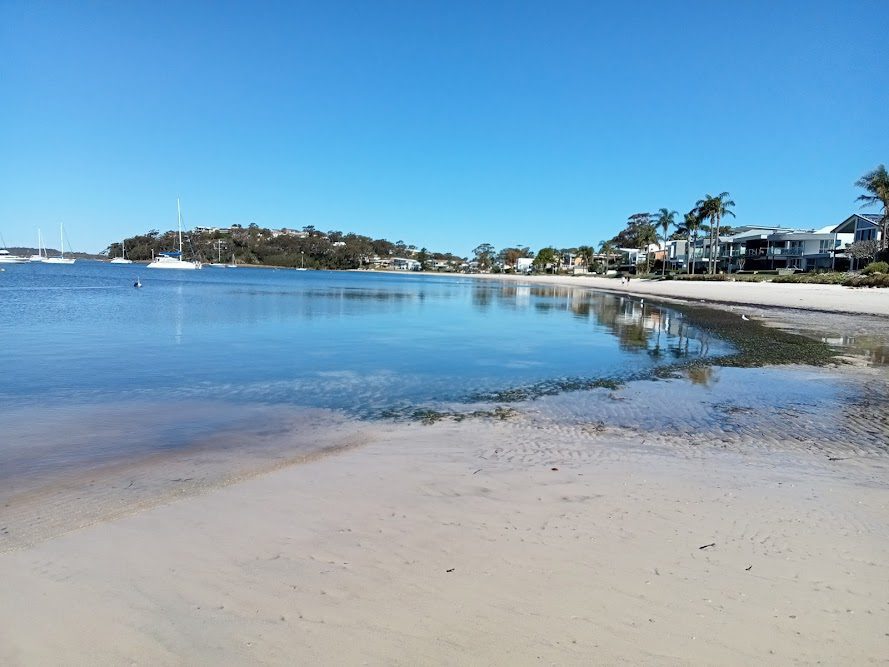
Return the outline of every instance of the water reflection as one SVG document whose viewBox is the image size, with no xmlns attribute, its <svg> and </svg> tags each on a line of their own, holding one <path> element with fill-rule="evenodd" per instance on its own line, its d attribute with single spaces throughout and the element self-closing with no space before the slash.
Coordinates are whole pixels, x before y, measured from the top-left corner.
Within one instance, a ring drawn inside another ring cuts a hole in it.
<svg viewBox="0 0 889 667">
<path fill-rule="evenodd" d="M 519 285 L 508 283 L 501 286 L 481 284 L 474 286 L 472 302 L 477 309 L 486 310 L 493 305 L 512 310 L 532 308 L 539 313 L 567 313 L 580 320 L 585 320 L 614 336 L 622 351 L 646 353 L 654 359 L 662 358 L 675 359 L 705 356 L 710 352 L 711 336 L 707 333 L 689 325 L 678 311 L 658 305 L 653 305 L 636 298 L 591 291 L 586 289 L 544 285 Z"/>
<path fill-rule="evenodd" d="M 833 346 L 847 349 L 854 355 L 862 358 L 870 365 L 877 365 L 882 366 L 889 365 L 889 344 L 886 340 L 870 336 L 842 335 L 830 337 L 821 337 L 821 341 Z"/>
</svg>

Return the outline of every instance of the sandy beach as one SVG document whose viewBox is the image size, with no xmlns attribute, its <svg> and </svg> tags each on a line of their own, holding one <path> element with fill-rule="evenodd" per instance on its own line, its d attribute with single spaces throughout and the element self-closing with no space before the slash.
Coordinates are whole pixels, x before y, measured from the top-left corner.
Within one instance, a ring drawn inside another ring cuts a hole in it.
<svg viewBox="0 0 889 667">
<path fill-rule="evenodd" d="M 758 454 L 653 444 L 577 429 L 541 431 L 515 423 L 453 424 L 364 427 L 368 445 L 77 531 L 0 557 L 5 592 L 0 610 L 0 659 L 5 664 L 277 664 L 293 662 L 323 664 L 569 664 L 610 663 L 708 664 L 881 662 L 889 651 L 889 623 L 886 459 L 829 462 L 797 452 Z"/>
<path fill-rule="evenodd" d="M 224 466 L 214 451 L 117 468 L 91 480 L 105 489 L 78 523 L 58 518 L 92 492 L 72 479 L 65 494 L 5 505 L 4 537 L 33 521 L 50 526 L 45 533 L 15 542 L 0 555 L 0 661 L 4 664 L 592 664 L 859 664 L 882 663 L 889 654 L 889 451 L 883 402 L 825 415 L 822 402 L 778 409 L 725 405 L 726 422 L 702 431 L 694 421 L 671 429 L 616 427 L 601 418 L 609 404 L 643 415 L 647 406 L 675 404 L 692 415 L 704 399 L 680 390 L 685 380 L 648 383 L 643 390 L 596 390 L 519 405 L 515 417 L 426 424 L 338 420 L 317 453 L 267 460 L 261 446 L 250 470 L 200 483 L 201 469 Z M 774 307 L 875 309 L 883 292 L 773 285 L 634 283 L 632 293 Z M 879 395 L 885 390 L 885 372 L 852 368 L 797 370 L 793 386 L 867 379 Z M 599 286 L 595 278 L 534 278 L 534 282 Z M 138 502 L 121 500 L 134 488 Z"/>
<path fill-rule="evenodd" d="M 716 304 L 731 304 L 771 308 L 787 308 L 836 313 L 889 316 L 889 289 L 853 288 L 837 285 L 795 284 L 775 284 L 767 282 L 695 281 L 669 281 L 631 279 L 629 284 L 622 285 L 618 279 L 595 276 L 555 276 L 543 275 L 523 276 L 500 274 L 481 274 L 474 276 L 489 279 L 591 288 L 613 292 Z"/>
</svg>

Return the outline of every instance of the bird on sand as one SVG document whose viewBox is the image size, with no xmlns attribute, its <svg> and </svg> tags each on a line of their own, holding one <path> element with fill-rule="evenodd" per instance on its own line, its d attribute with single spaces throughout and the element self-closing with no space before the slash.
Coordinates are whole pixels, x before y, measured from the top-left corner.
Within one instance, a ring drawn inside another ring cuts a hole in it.
<svg viewBox="0 0 889 667">
<path fill-rule="evenodd" d="M 749 319 L 746 315 L 742 314 L 741 317 L 741 319 L 745 321 L 749 321 Z"/>
</svg>

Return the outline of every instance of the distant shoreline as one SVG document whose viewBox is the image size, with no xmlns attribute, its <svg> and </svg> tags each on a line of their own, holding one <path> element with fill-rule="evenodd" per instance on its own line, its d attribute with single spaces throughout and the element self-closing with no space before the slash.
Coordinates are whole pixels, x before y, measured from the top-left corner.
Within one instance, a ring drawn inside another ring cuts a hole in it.
<svg viewBox="0 0 889 667">
<path fill-rule="evenodd" d="M 854 288 L 838 285 L 754 283 L 750 282 L 661 281 L 632 279 L 629 284 L 621 285 L 619 280 L 595 276 L 557 276 L 541 275 L 523 276 L 512 274 L 471 274 L 474 278 L 548 285 L 557 285 L 595 289 L 620 294 L 687 301 L 704 302 L 715 306 L 723 305 L 794 309 L 818 312 L 889 317 L 889 293 L 879 289 Z"/>
</svg>

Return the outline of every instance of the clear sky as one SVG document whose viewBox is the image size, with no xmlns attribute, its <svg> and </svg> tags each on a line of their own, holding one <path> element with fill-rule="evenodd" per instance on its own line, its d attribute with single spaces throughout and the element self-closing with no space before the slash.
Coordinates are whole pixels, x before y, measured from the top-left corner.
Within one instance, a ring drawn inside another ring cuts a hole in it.
<svg viewBox="0 0 889 667">
<path fill-rule="evenodd" d="M 889 163 L 889 4 L 886 0 L 721 2 L 389 1 L 316 2 L 47 2 L 0 0 L 0 229 L 8 245 L 35 245 L 37 226 L 52 234 L 62 220 L 75 250 L 97 251 L 123 236 L 176 226 L 176 197 L 181 195 L 186 226 L 248 224 L 345 230 L 466 254 L 479 243 L 571 246 L 596 243 L 619 230 L 629 214 L 665 207 L 686 212 L 701 195 L 728 190 L 736 201 L 737 224 L 781 224 L 818 227 L 838 222 L 858 208 L 853 181 L 880 163 Z"/>
</svg>

